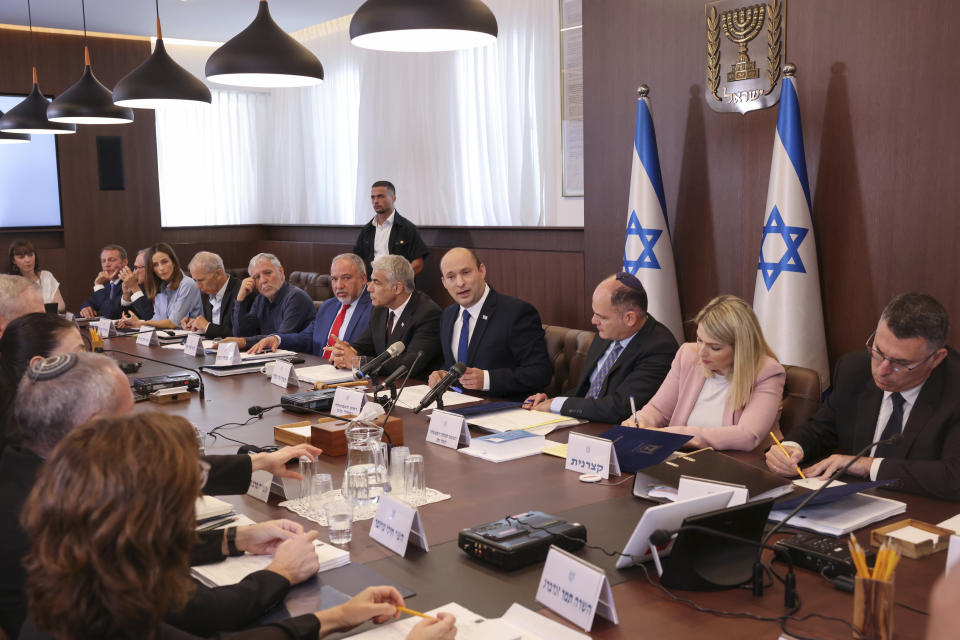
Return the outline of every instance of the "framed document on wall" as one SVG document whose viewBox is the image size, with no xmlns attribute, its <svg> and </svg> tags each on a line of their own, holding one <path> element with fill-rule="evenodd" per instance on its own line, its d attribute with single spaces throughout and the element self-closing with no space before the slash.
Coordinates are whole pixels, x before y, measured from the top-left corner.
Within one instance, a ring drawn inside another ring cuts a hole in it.
<svg viewBox="0 0 960 640">
<path fill-rule="evenodd" d="M 561 106 L 562 166 L 563 170 L 562 189 L 562 196 L 584 196 L 583 97 L 582 30 L 582 0 L 560 0 L 560 38 Z"/>
</svg>

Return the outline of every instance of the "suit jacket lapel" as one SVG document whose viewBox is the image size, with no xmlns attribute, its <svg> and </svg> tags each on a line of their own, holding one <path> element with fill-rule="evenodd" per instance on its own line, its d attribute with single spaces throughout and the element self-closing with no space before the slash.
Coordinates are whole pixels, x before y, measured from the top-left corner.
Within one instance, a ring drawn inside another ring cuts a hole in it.
<svg viewBox="0 0 960 640">
<path fill-rule="evenodd" d="M 395 318 L 394 324 L 387 346 L 397 340 L 395 339 L 401 339 L 405 332 L 406 325 L 411 322 L 417 309 L 418 297 L 418 292 L 414 291 L 411 295 L 409 300 L 401 315 Z"/>
<path fill-rule="evenodd" d="M 497 303 L 497 293 L 491 288 L 486 300 L 483 305 L 475 322 L 474 329 L 469 342 L 468 353 L 468 362 L 474 362 L 485 331 L 488 326 L 490 317 L 495 312 Z"/>
<path fill-rule="evenodd" d="M 849 453 L 854 454 L 875 440 L 874 436 L 876 432 L 876 426 L 884 393 L 874 384 L 872 377 L 867 380 L 865 387 L 858 397 L 856 417 L 853 434 L 853 450 Z"/>
<path fill-rule="evenodd" d="M 942 397 L 946 365 L 942 362 L 931 374 L 921 389 L 904 428 L 902 434 L 904 439 L 896 447 L 906 455 L 914 441 L 933 415 L 937 400 Z"/>
<path fill-rule="evenodd" d="M 459 305 L 453 304 L 446 308 L 441 315 L 441 338 L 442 356 L 445 362 L 455 363 L 456 359 L 453 354 L 452 333 L 455 321 L 460 309 Z"/>
<path fill-rule="evenodd" d="M 610 341 L 596 336 L 591 344 L 586 357 L 578 385 L 578 395 L 585 395 L 590 386 L 590 378 L 594 371 L 598 362 L 609 346 Z"/>
</svg>

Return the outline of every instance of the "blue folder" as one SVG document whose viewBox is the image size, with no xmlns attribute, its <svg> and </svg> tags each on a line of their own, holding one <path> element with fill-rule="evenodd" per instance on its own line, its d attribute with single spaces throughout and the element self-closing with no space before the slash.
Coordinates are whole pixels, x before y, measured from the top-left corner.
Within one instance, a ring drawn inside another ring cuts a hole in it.
<svg viewBox="0 0 960 640">
<path fill-rule="evenodd" d="M 661 463 L 693 437 L 659 430 L 629 427 L 618 425 L 599 435 L 599 437 L 612 440 L 621 470 L 627 473 L 635 473 L 639 470 Z"/>
</svg>

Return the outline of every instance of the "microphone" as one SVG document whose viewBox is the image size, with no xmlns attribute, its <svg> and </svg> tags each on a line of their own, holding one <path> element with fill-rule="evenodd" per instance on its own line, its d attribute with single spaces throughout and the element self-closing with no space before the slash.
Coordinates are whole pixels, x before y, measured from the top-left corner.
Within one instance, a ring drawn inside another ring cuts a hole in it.
<svg viewBox="0 0 960 640">
<path fill-rule="evenodd" d="M 408 371 L 408 369 L 406 365 L 401 364 L 374 389 L 374 393 L 381 391 L 391 385 Z"/>
<path fill-rule="evenodd" d="M 283 406 L 280 404 L 277 404 L 264 407 L 257 405 L 255 405 L 248 407 L 248 414 L 252 416 L 257 415 L 261 415 L 267 411 L 278 407 Z"/>
<path fill-rule="evenodd" d="M 451 367 L 443 378 L 433 387 L 429 391 L 423 398 L 414 410 L 415 414 L 420 412 L 425 408 L 442 397 L 443 393 L 464 374 L 467 367 L 465 363 L 457 362 Z"/>
<path fill-rule="evenodd" d="M 390 345 L 385 351 L 374 358 L 355 372 L 355 378 L 359 380 L 369 376 L 375 375 L 386 363 L 399 355 L 405 350 L 404 342 L 398 341 Z"/>
<path fill-rule="evenodd" d="M 879 445 L 896 444 L 902 440 L 902 434 L 898 433 L 890 437 L 872 442 L 864 447 L 840 469 L 836 472 L 818 488 L 810 494 L 782 520 L 774 525 L 762 538 L 761 543 L 766 544 L 772 535 L 779 530 L 801 510 L 815 498 L 835 480 L 842 476 L 851 466 L 875 446 Z M 763 583 L 759 585 L 754 584 L 754 594 L 762 597 Z M 756 563 L 761 564 L 759 551 Z"/>
<path fill-rule="evenodd" d="M 135 354 L 115 349 L 103 349 L 97 351 L 104 353 L 117 353 L 130 356 L 134 358 L 138 358 L 160 364 L 170 367 L 189 371 L 197 375 L 199 381 L 198 394 L 201 400 L 205 400 L 205 391 L 203 379 L 199 371 L 195 369 L 172 363 L 147 357 L 140 354 Z"/>
</svg>

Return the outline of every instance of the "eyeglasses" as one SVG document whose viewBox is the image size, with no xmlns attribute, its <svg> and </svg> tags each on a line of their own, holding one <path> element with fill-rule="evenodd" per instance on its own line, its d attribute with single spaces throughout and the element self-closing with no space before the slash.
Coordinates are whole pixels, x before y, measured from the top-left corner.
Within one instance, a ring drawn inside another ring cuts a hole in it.
<svg viewBox="0 0 960 640">
<path fill-rule="evenodd" d="M 199 460 L 200 476 L 200 488 L 202 489 L 207 483 L 211 466 L 209 463 L 203 460 Z"/>
<path fill-rule="evenodd" d="M 894 372 L 908 371 L 914 371 L 927 361 L 943 347 L 938 347 L 933 350 L 924 358 L 916 362 L 905 361 L 905 360 L 887 357 L 883 352 L 876 348 L 873 343 L 875 338 L 876 332 L 870 335 L 865 345 L 869 354 L 874 361 L 881 363 L 885 360 L 889 363 Z"/>
</svg>

